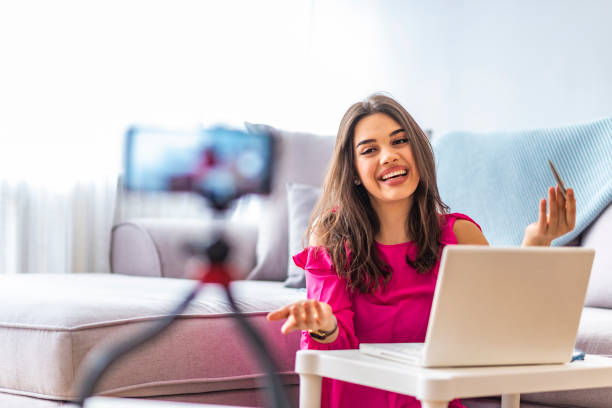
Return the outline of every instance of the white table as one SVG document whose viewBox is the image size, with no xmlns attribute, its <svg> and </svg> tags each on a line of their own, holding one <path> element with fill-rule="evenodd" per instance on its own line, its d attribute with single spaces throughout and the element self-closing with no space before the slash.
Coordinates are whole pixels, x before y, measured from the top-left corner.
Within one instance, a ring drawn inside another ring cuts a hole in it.
<svg viewBox="0 0 612 408">
<path fill-rule="evenodd" d="M 509 366 L 427 369 L 363 354 L 358 350 L 319 351 L 313 350 L 302 350 L 296 354 L 296 371 L 300 376 L 300 408 L 312 408 L 320 406 L 322 376 L 409 395 L 420 400 L 423 408 L 447 408 L 447 403 L 456 398 L 466 398 L 497 395 L 502 395 L 502 408 L 520 408 L 520 393 L 553 391 L 592 388 L 612 386 L 612 359 L 588 354 L 584 360 L 565 364 L 546 365 Z"/>
</svg>

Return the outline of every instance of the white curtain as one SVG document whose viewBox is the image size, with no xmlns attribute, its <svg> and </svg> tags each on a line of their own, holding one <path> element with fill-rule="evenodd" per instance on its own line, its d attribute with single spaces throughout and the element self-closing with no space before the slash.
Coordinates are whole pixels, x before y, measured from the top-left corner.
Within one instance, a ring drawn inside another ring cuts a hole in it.
<svg viewBox="0 0 612 408">
<path fill-rule="evenodd" d="M 0 271 L 7 273 L 32 273 L 101 272 L 108 271 L 109 232 L 114 213 L 115 186 L 112 182 L 94 181 L 85 183 L 79 182 L 64 191 L 58 191 L 27 181 L 5 181 L 0 184 L 1 205 L 0 210 Z"/>
<path fill-rule="evenodd" d="M 109 272 L 110 235 L 112 226 L 126 220 L 145 217 L 192 218 L 211 217 L 211 212 L 200 197 L 189 194 L 125 194 L 114 177 L 85 182 L 74 182 L 67 190 L 59 191 L 29 181 L 0 181 L 0 271 L 4 273 L 64 273 Z M 246 223 L 256 223 L 260 201 L 255 197 L 246 197 L 237 202 L 230 217 Z"/>
</svg>

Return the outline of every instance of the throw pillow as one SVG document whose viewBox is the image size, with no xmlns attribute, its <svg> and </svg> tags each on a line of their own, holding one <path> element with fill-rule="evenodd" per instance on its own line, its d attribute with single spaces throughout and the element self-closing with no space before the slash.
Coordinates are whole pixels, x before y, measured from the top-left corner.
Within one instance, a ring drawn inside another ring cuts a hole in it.
<svg viewBox="0 0 612 408">
<path fill-rule="evenodd" d="M 272 189 L 271 193 L 262 199 L 262 212 L 258 227 L 258 232 L 256 250 L 256 265 L 249 275 L 247 279 L 284 281 L 287 277 L 288 251 L 289 253 L 288 234 L 287 183 L 294 182 L 312 185 L 320 185 L 322 181 L 334 148 L 335 141 L 334 137 L 300 133 L 293 133 L 279 130 L 266 125 L 258 125 L 248 124 L 247 128 L 271 132 L 275 137 L 276 149 Z"/>
<path fill-rule="evenodd" d="M 608 308 L 612 308 L 612 253 L 609 248 L 612 248 L 612 235 L 609 234 L 612 230 L 612 204 L 609 205 L 584 233 L 582 241 L 582 246 L 592 248 L 596 251 L 585 302 L 585 306 Z"/>
<path fill-rule="evenodd" d="M 284 286 L 295 288 L 306 288 L 306 283 L 304 270 L 296 266 L 293 261 L 292 256 L 302 251 L 307 244 L 305 241 L 305 235 L 310 219 L 311 214 L 322 190 L 318 187 L 295 183 L 288 183 L 287 188 L 288 216 L 289 218 L 288 226 L 289 250 L 288 254 L 287 275 Z"/>
</svg>

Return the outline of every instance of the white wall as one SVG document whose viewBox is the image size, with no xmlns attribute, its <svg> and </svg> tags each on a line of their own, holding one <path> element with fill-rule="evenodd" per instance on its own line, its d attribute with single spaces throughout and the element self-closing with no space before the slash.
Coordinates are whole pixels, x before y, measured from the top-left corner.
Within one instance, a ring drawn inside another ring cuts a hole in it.
<svg viewBox="0 0 612 408">
<path fill-rule="evenodd" d="M 590 120 L 612 115 L 611 1 L 529 0 L 497 1 L 472 0 L 384 1 L 352 0 L 181 1 L 121 0 L 94 3 L 77 0 L 0 2 L 0 173 L 60 180 L 74 177 L 75 167 L 87 178 L 91 174 L 116 171 L 124 128 L 133 123 L 186 128 L 221 121 L 239 124 L 242 120 L 268 123 L 288 129 L 335 134 L 342 113 L 353 102 L 375 91 L 386 91 L 400 99 L 421 125 L 439 134 L 458 129 L 495 130 L 547 126 Z"/>
<path fill-rule="evenodd" d="M 422 1 L 314 0 L 289 16 L 296 18 L 301 11 L 304 18 L 298 17 L 299 25 L 283 21 L 294 29 L 291 33 L 283 26 L 278 27 L 278 35 L 290 43 L 280 54 L 270 49 L 264 65 L 271 69 L 270 78 L 275 78 L 261 87 L 256 80 L 244 83 L 245 93 L 240 97 L 248 99 L 255 94 L 261 95 L 262 103 L 257 111 L 242 110 L 252 120 L 267 121 L 281 127 L 334 134 L 342 114 L 350 104 L 372 92 L 385 91 L 398 98 L 424 127 L 432 128 L 438 134 L 454 130 L 501 130 L 560 125 L 596 119 L 612 115 L 612 28 L 607 19 L 612 13 L 612 1 L 541 0 L 537 1 L 436 0 Z M 285 62 L 283 69 L 277 69 L 279 61 Z"/>
<path fill-rule="evenodd" d="M 309 88 L 311 95 L 318 95 L 331 102 L 330 108 L 313 116 L 324 120 L 325 131 L 335 133 L 342 114 L 350 104 L 373 92 L 381 91 L 389 93 L 401 101 L 421 125 L 438 129 L 447 125 L 448 113 L 444 101 L 451 92 L 449 62 L 449 15 L 443 5 L 450 2 L 431 1 L 334 1 L 316 0 L 314 4 L 313 21 L 313 39 L 310 59 L 313 82 Z"/>
<path fill-rule="evenodd" d="M 570 1 L 530 1 L 522 0 L 505 2 L 470 1 L 456 10 L 456 47 L 451 46 L 451 62 L 450 67 L 452 88 L 448 105 L 462 108 L 449 110 L 449 127 L 455 129 L 505 129 L 559 125 L 612 116 L 612 26 L 609 19 L 612 14 L 612 2 L 604 0 Z"/>
<path fill-rule="evenodd" d="M 122 139 L 125 129 L 132 124 L 187 129 L 218 122 L 241 124 L 245 120 L 275 123 L 289 126 L 298 115 L 304 82 L 302 78 L 311 6 L 311 2 L 229 0 L 225 1 L 183 0 L 112 0 L 100 2 L 84 2 L 80 0 L 35 1 L 25 0 L 16 2 L 0 2 L 0 178 L 15 176 L 39 179 L 46 183 L 56 183 L 74 178 L 77 171 L 85 177 L 96 177 L 102 172 L 118 170 Z"/>
<path fill-rule="evenodd" d="M 338 30 L 348 42 L 334 37 L 323 40 L 314 49 L 319 65 L 323 66 L 323 55 L 331 68 L 322 72 L 315 71 L 323 80 L 320 92 L 328 89 L 342 93 L 333 100 L 345 102 L 347 94 L 354 98 L 362 92 L 378 89 L 388 91 L 401 100 L 421 125 L 433 128 L 438 135 L 452 130 L 504 130 L 561 125 L 612 116 L 612 2 L 605 0 L 572 1 L 568 0 L 523 0 L 501 1 L 474 0 L 384 1 L 344 1 L 333 7 L 323 0 L 315 2 L 315 33 L 326 32 L 336 24 L 349 23 Z M 336 53 L 322 54 L 321 50 L 334 48 Z M 355 15 L 361 15 L 364 22 L 357 21 Z"/>
</svg>

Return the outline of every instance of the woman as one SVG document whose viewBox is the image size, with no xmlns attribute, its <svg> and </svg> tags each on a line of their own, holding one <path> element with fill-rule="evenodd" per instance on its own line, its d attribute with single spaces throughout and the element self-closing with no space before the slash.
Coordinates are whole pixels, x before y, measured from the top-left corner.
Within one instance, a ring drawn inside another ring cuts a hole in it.
<svg viewBox="0 0 612 408">
<path fill-rule="evenodd" d="M 308 231 L 308 247 L 294 257 L 295 263 L 306 270 L 308 300 L 293 303 L 268 314 L 268 320 L 286 319 L 281 329 L 283 334 L 302 329 L 301 349 L 357 349 L 360 342 L 424 342 L 442 250 L 446 244 L 489 245 L 478 224 L 466 215 L 448 212 L 448 207 L 441 201 L 437 188 L 434 158 L 430 143 L 424 133 L 404 108 L 390 97 L 376 94 L 349 107 L 341 122 L 329 171 L 324 183 L 322 195 L 313 213 Z M 572 230 L 575 224 L 575 197 L 572 189 L 567 189 L 567 202 L 557 189 L 551 187 L 548 192 L 549 214 L 546 200 L 540 200 L 539 221 L 526 227 L 523 245 L 549 245 L 552 240 Z M 420 407 L 420 403 L 412 397 L 324 378 L 322 394 L 322 407 L 359 406 L 386 407 Z M 448 405 L 454 408 L 463 406 L 458 399 Z"/>
</svg>

